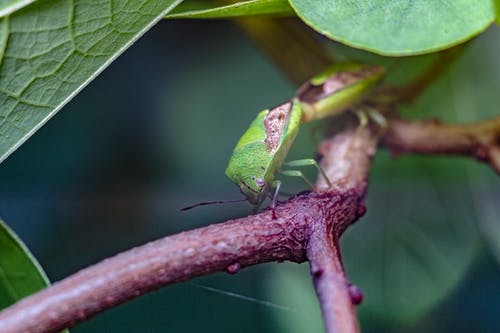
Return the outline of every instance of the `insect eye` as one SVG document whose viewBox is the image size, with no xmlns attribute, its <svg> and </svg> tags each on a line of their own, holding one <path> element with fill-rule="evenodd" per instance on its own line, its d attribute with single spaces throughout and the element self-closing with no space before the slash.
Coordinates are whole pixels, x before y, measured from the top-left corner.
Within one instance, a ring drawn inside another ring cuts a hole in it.
<svg viewBox="0 0 500 333">
<path fill-rule="evenodd" d="M 256 179 L 256 181 L 255 179 L 256 183 L 259 187 L 263 187 L 265 185 L 265 181 L 262 179 Z"/>
</svg>

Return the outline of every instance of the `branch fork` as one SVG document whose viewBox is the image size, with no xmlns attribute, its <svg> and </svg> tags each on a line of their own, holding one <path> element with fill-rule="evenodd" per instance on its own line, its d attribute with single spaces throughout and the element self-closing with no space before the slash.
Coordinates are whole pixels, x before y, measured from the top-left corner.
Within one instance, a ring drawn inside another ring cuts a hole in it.
<svg viewBox="0 0 500 333">
<path fill-rule="evenodd" d="M 103 311 L 165 285 L 188 280 L 195 277 L 221 271 L 234 274 L 244 267 L 266 262 L 287 260 L 299 263 L 309 261 L 313 283 L 321 306 L 326 332 L 360 332 L 354 306 L 363 297 L 358 288 L 351 285 L 345 276 L 339 246 L 339 239 L 344 230 L 365 213 L 364 200 L 367 188 L 371 160 L 376 151 L 378 136 L 368 127 L 361 129 L 347 129 L 320 144 L 319 153 L 323 157 L 322 167 L 333 185 L 329 188 L 321 177 L 317 185 L 325 191 L 298 195 L 277 206 L 274 213 L 269 209 L 257 214 L 169 236 L 124 252 L 85 269 L 27 298 L 0 312 L 0 333 L 28 333 L 55 332 L 83 321 Z M 498 172 L 500 171 L 500 116 L 480 123 L 464 125 L 447 125 L 434 121 L 411 122 L 395 118 L 389 118 L 389 128 L 382 141 L 385 146 L 398 152 L 466 155 L 475 157 L 488 163 Z"/>
</svg>

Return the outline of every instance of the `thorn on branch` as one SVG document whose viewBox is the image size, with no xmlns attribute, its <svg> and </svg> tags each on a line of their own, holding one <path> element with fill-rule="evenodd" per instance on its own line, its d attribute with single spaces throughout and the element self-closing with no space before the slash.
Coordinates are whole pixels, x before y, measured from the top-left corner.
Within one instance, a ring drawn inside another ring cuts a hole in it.
<svg viewBox="0 0 500 333">
<path fill-rule="evenodd" d="M 357 286 L 353 284 L 349 283 L 348 286 L 348 290 L 351 300 L 354 305 L 359 305 L 362 303 L 364 296 L 362 290 Z"/>
<path fill-rule="evenodd" d="M 232 264 L 228 266 L 227 265 L 226 272 L 229 274 L 234 274 L 238 273 L 241 268 L 241 265 L 237 262 Z"/>
</svg>

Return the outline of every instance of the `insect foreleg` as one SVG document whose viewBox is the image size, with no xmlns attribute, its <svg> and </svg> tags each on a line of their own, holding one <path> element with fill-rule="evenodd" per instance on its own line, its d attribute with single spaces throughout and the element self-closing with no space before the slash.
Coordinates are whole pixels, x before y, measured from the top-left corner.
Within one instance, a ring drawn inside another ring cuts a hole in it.
<svg viewBox="0 0 500 333">
<path fill-rule="evenodd" d="M 273 210 L 276 205 L 277 200 L 279 192 L 281 185 L 281 181 L 279 180 L 274 180 L 272 183 L 272 187 L 274 190 L 272 197 L 271 205 L 270 206 Z"/>
<path fill-rule="evenodd" d="M 271 184 L 271 185 L 274 190 L 274 192 L 272 196 L 272 200 L 270 205 L 269 208 L 271 209 L 272 213 L 272 218 L 275 219 L 277 218 L 276 215 L 275 209 L 278 196 L 281 185 L 281 181 L 279 180 L 274 180 Z"/>
</svg>

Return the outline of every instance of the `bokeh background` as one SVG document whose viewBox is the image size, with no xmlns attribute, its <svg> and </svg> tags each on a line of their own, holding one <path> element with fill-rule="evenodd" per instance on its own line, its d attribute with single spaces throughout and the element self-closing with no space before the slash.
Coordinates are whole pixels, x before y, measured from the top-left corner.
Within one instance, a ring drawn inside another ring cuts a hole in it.
<svg viewBox="0 0 500 333">
<path fill-rule="evenodd" d="M 226 21 L 163 21 L 142 38 L 0 166 L 0 216 L 15 230 L 37 257 L 52 281 L 56 281 L 80 269 L 125 249 L 166 235 L 251 213 L 247 203 L 205 207 L 181 213 L 180 208 L 200 201 L 241 198 L 239 191 L 223 174 L 235 143 L 258 111 L 277 104 L 291 96 L 295 88 L 235 26 Z M 363 332 L 490 332 L 500 330 L 500 218 L 500 189 L 498 176 L 486 166 L 464 158 L 393 156 L 382 150 L 375 159 L 368 199 L 368 214 L 348 230 L 342 241 L 345 265 L 350 279 L 364 291 L 365 299 L 359 310 Z M 322 325 L 306 264 L 282 263 L 248 268 L 233 276 L 217 274 L 174 286 L 169 286 L 100 315 L 71 330 L 80 333 L 107 332 L 322 332 Z M 412 106 L 401 111 L 412 118 L 434 116 L 450 121 L 474 121 L 498 115 L 500 98 L 500 30 L 493 27 L 471 43 L 458 62 Z M 313 157 L 318 135 L 314 125 L 304 126 L 290 156 L 300 158 Z M 430 57 L 417 57 L 391 66 L 392 71 L 402 76 L 419 69 Z M 285 191 L 292 193 L 306 188 L 304 184 L 287 178 Z M 208 290 L 202 285 L 272 303 L 257 302 Z M 371 57 L 336 45 L 339 51 L 351 57 L 362 59 Z"/>
</svg>

